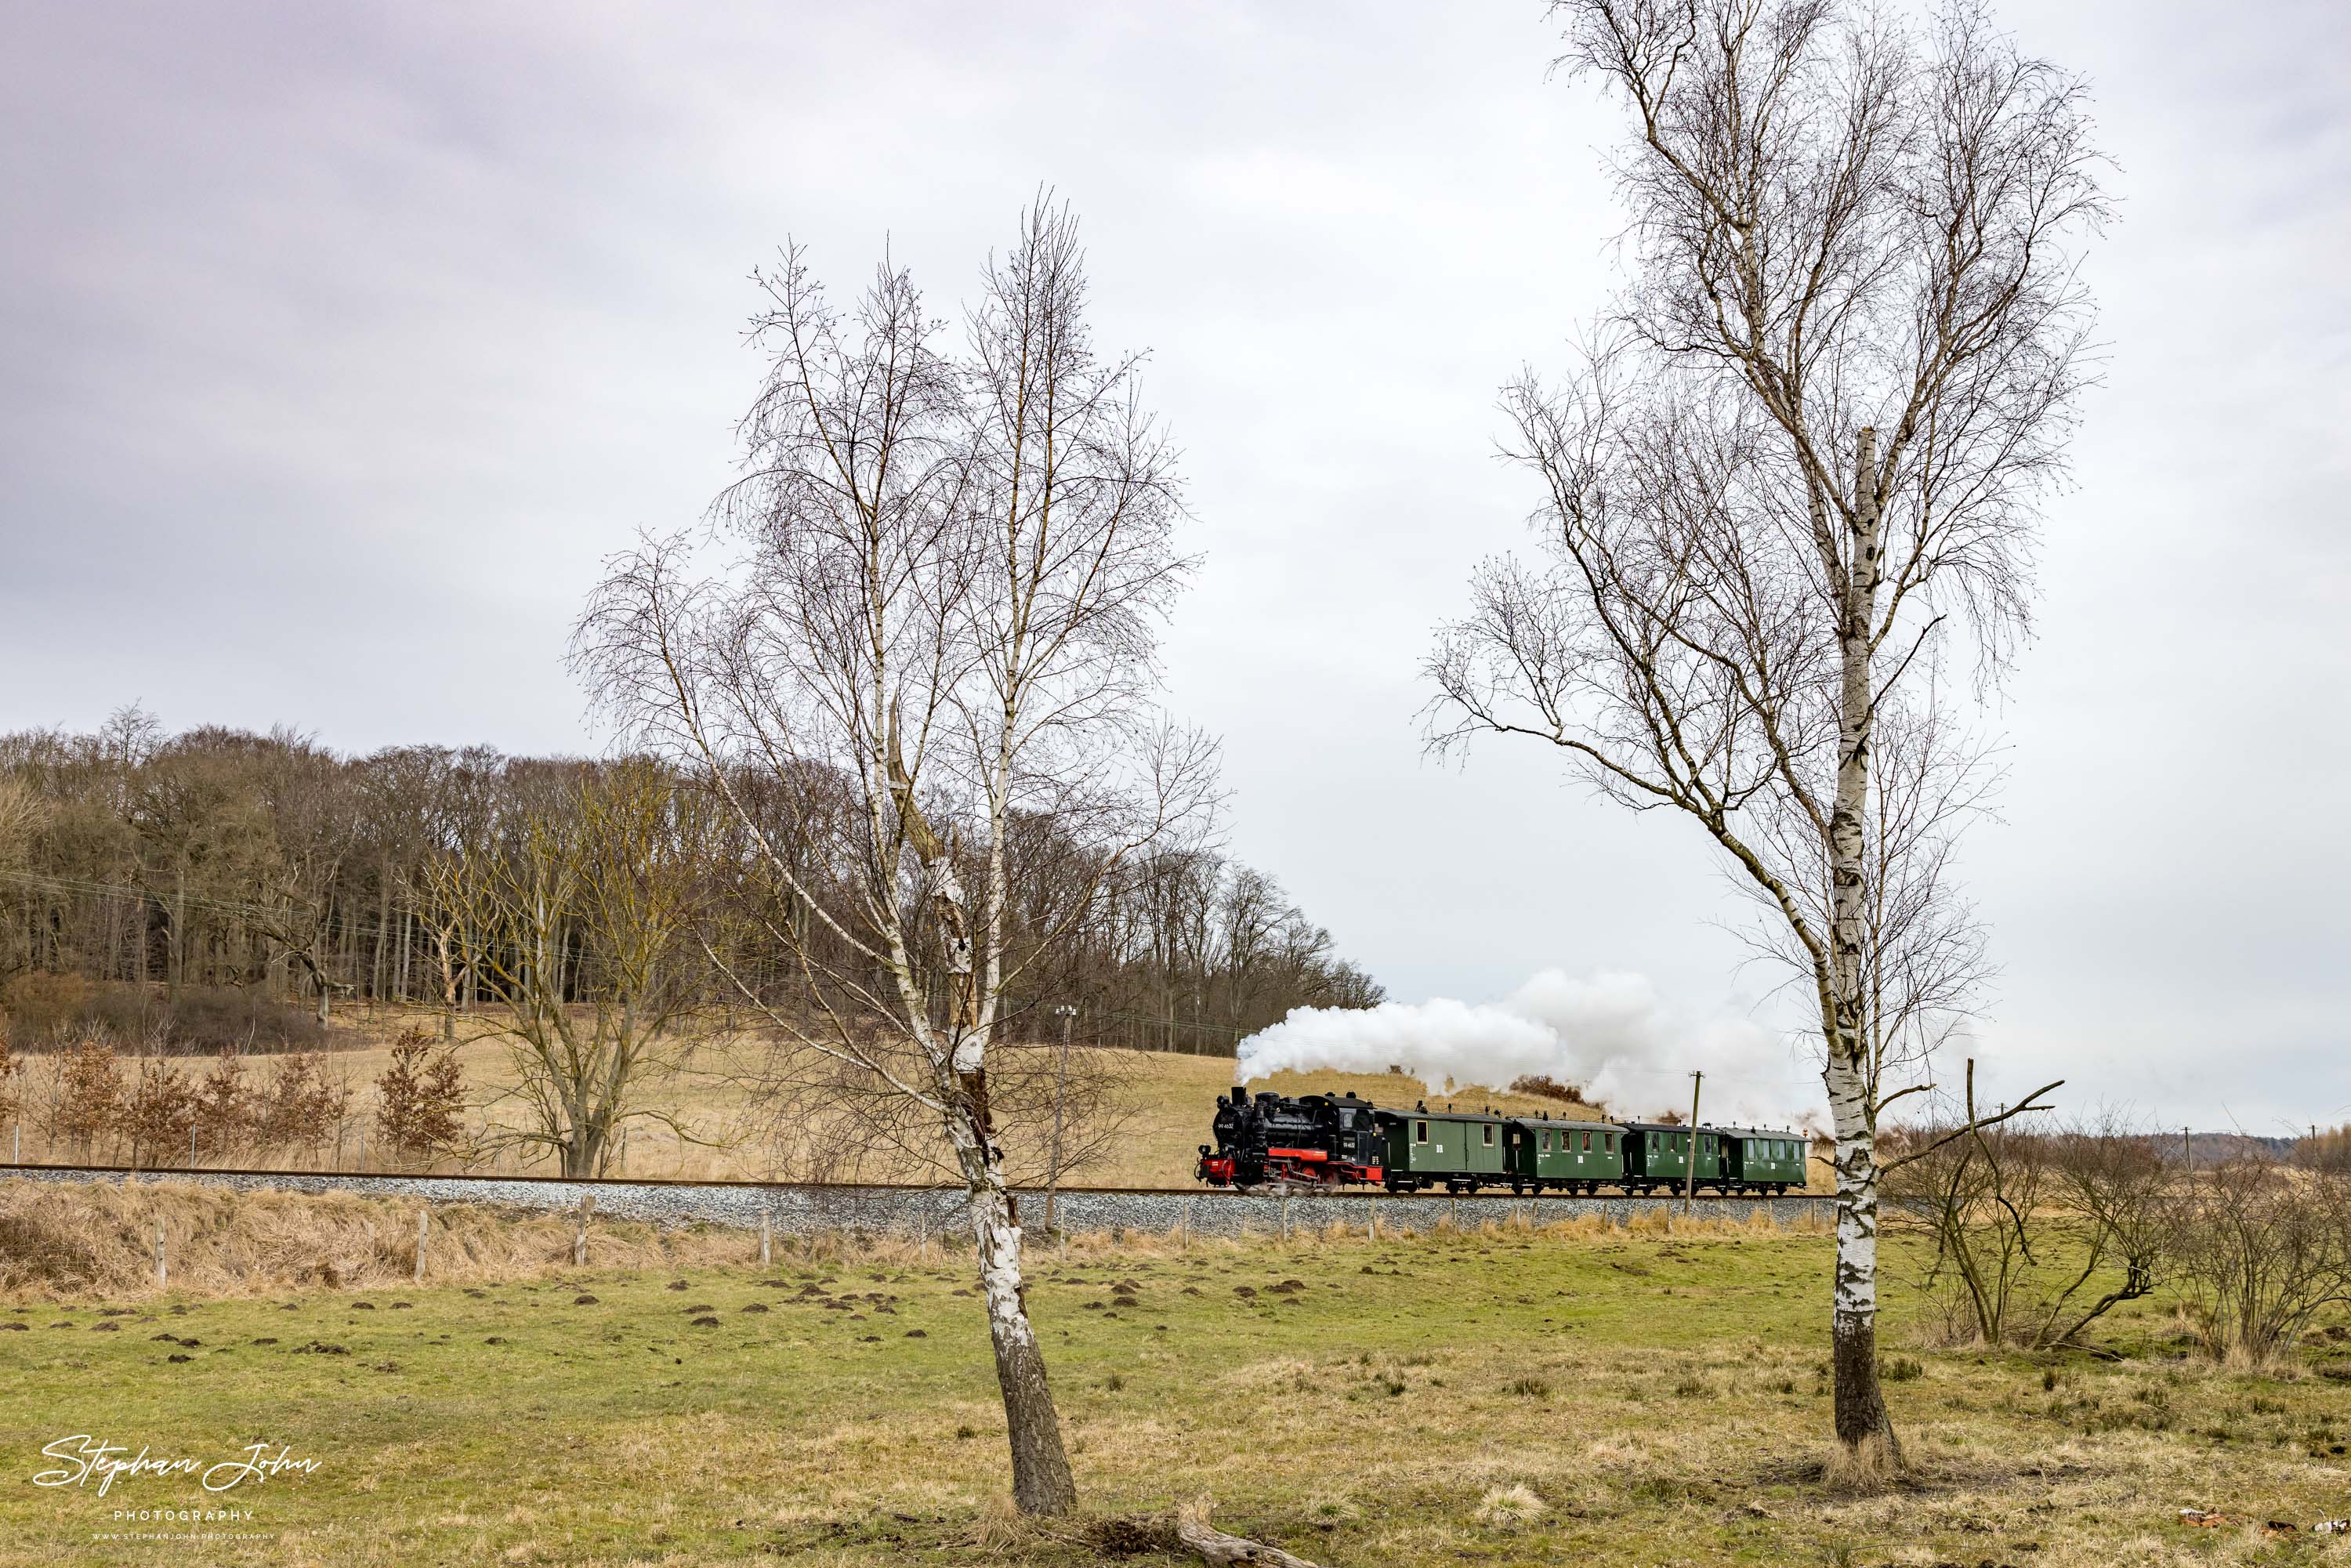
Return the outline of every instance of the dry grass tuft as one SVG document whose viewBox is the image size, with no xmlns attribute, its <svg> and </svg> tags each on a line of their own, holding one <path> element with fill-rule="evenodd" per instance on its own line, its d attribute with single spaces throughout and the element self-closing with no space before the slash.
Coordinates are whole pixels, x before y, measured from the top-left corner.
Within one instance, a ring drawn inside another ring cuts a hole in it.
<svg viewBox="0 0 2351 1568">
<path fill-rule="evenodd" d="M 1475 1514 L 1477 1521 L 1489 1528 L 1510 1528 L 1524 1525 L 1548 1512 L 1545 1503 L 1524 1482 L 1507 1487 L 1488 1489 Z"/>
<path fill-rule="evenodd" d="M 1884 1490 L 1900 1478 L 1902 1466 L 1896 1450 L 1883 1433 L 1873 1433 L 1857 1445 L 1835 1444 L 1823 1461 L 1822 1479 L 1829 1490 L 1855 1493 L 1871 1493 Z"/>
</svg>

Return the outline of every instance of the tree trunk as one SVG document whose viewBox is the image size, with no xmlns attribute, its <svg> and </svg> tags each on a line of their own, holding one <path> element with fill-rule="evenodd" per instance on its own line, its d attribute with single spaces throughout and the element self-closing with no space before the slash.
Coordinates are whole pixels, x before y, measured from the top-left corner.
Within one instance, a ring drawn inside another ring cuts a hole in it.
<svg viewBox="0 0 2351 1568">
<path fill-rule="evenodd" d="M 379 873 L 379 909 L 373 936 L 370 988 L 370 1001 L 373 1009 L 380 1013 L 385 998 L 386 963 L 391 905 L 388 869 Z"/>
<path fill-rule="evenodd" d="M 1007 1416 L 1016 1506 L 1026 1515 L 1058 1515 L 1075 1505 L 1075 1489 L 1040 1352 L 1025 1307 L 1021 1272 L 1021 1239 L 1013 1199 L 998 1181 L 974 1188 L 970 1203 L 998 1381 Z"/>
<path fill-rule="evenodd" d="M 1881 1391 L 1875 1336 L 1877 1233 L 1877 1175 L 1865 1087 L 1852 1063 L 1833 1058 L 1828 1078 L 1832 1113 L 1835 1127 L 1836 1246 L 1833 1313 L 1833 1355 L 1835 1433 L 1849 1450 L 1881 1438 L 1897 1461 L 1900 1448 Z"/>
<path fill-rule="evenodd" d="M 1838 767 L 1829 836 L 1832 905 L 1832 942 L 1824 1075 L 1835 1135 L 1836 1247 L 1833 1326 L 1835 1432 L 1848 1451 L 1882 1440 L 1896 1463 L 1900 1453 L 1880 1386 L 1875 1342 L 1877 1186 L 1864 978 L 1866 908 L 1865 821 L 1876 697 L 1870 646 L 1881 549 L 1874 430 L 1865 427 L 1857 433 L 1855 482 L 1839 642 L 1842 664 Z"/>
</svg>

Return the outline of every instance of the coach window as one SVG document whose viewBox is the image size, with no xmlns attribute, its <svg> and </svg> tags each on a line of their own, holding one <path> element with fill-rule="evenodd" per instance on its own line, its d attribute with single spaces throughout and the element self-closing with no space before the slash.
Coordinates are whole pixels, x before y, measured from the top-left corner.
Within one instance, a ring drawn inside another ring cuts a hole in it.
<svg viewBox="0 0 2351 1568">
<path fill-rule="evenodd" d="M 1648 1151 L 1654 1155 L 1661 1150 L 1661 1134 L 1652 1131 L 1648 1135 Z"/>
<path fill-rule="evenodd" d="M 1488 1146 L 1491 1146 L 1494 1142 L 1494 1127 L 1490 1124 L 1482 1125 L 1483 1144 Z"/>
</svg>

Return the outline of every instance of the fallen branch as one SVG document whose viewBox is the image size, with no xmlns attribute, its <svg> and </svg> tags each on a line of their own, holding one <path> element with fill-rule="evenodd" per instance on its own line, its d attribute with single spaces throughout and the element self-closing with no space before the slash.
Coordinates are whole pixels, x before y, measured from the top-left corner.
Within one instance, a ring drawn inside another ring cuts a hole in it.
<svg viewBox="0 0 2351 1568">
<path fill-rule="evenodd" d="M 1208 1523 L 1208 1512 L 1214 1500 L 1204 1496 L 1177 1508 L 1176 1531 L 1179 1541 L 1213 1568 L 1236 1568 L 1239 1565 L 1258 1565 L 1261 1568 L 1316 1568 L 1315 1564 L 1280 1549 L 1217 1531 Z"/>
</svg>

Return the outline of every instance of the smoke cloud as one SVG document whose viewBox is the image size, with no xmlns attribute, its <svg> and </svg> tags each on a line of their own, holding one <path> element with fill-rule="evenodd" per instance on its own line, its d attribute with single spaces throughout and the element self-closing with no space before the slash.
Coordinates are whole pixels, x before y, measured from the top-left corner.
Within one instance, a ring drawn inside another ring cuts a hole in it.
<svg viewBox="0 0 2351 1568">
<path fill-rule="evenodd" d="M 1448 998 L 1359 1009 L 1301 1008 L 1238 1045 L 1238 1078 L 1243 1082 L 1280 1071 L 1327 1070 L 1380 1073 L 1395 1065 L 1438 1094 L 1473 1087 L 1505 1089 L 1517 1078 L 1539 1073 L 1578 1085 L 1618 1114 L 1647 1116 L 1672 1107 L 1687 1113 L 1692 1070 L 1707 1072 L 1701 1118 L 1713 1123 L 1808 1124 L 1818 1121 L 1818 1093 L 1777 1033 L 1746 1017 L 1690 1017 L 1667 1005 L 1646 976 L 1604 971 L 1581 979 L 1552 967 L 1534 975 L 1502 1000 L 1471 1005 Z"/>
</svg>

